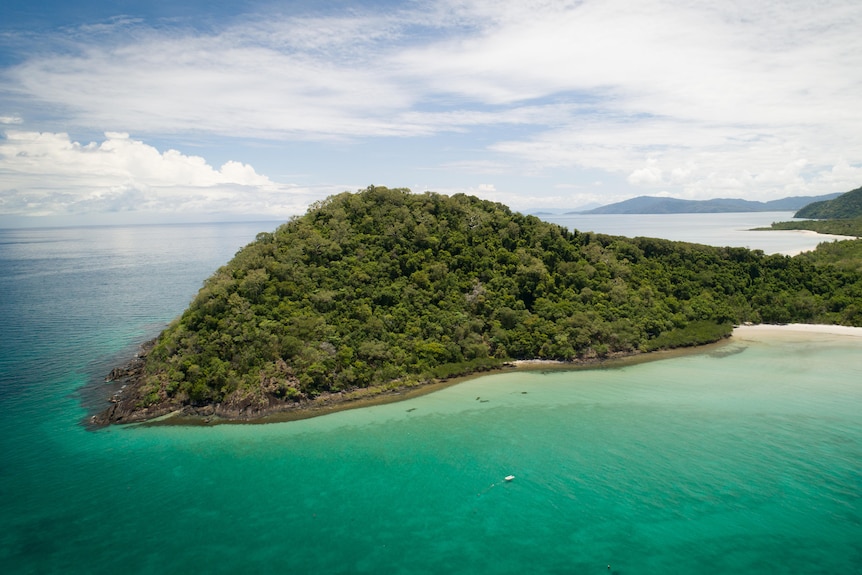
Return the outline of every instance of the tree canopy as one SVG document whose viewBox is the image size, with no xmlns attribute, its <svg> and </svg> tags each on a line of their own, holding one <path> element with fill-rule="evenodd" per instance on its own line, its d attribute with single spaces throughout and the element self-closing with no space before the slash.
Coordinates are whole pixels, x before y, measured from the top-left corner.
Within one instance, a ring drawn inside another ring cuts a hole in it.
<svg viewBox="0 0 862 575">
<path fill-rule="evenodd" d="M 722 338 L 739 322 L 811 322 L 862 325 L 862 277 L 857 270 L 805 258 L 770 255 L 741 248 L 721 248 L 649 238 L 629 238 L 574 231 L 511 211 L 504 205 L 464 195 L 448 196 L 371 186 L 357 193 L 344 193 L 312 205 L 304 216 L 294 218 L 271 233 L 262 233 L 208 279 L 185 312 L 160 335 L 146 359 L 138 406 L 226 404 L 261 406 L 313 397 L 319 394 L 382 385 L 400 386 L 483 369 L 513 358 L 573 360 L 704 343 Z"/>
<path fill-rule="evenodd" d="M 767 230 L 808 230 L 823 234 L 841 235 L 855 237 L 862 237 L 862 216 L 854 218 L 843 219 L 807 220 L 797 221 L 775 222 L 768 228 L 756 228 Z"/>
<path fill-rule="evenodd" d="M 810 204 L 797 211 L 794 217 L 799 218 L 822 219 L 838 219 L 857 218 L 862 217 L 862 187 L 845 193 L 835 199 L 816 202 Z"/>
</svg>

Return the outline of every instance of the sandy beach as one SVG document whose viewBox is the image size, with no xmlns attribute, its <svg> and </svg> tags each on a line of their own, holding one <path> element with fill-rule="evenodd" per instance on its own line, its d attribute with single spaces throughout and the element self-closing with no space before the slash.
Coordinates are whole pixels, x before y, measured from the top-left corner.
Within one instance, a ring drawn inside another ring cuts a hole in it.
<svg viewBox="0 0 862 575">
<path fill-rule="evenodd" d="M 733 331 L 731 338 L 745 340 L 756 340 L 760 341 L 768 339 L 785 338 L 791 338 L 795 339 L 808 337 L 812 335 L 825 336 L 854 337 L 862 337 L 862 327 L 855 327 L 836 325 L 810 324 L 785 324 L 781 325 L 767 324 L 759 324 L 755 325 L 744 325 L 736 327 Z"/>
<path fill-rule="evenodd" d="M 815 238 L 822 243 L 837 241 L 860 239 L 858 237 L 852 236 L 847 236 L 831 234 L 823 234 L 810 230 L 783 230 L 810 237 Z M 779 251 L 780 255 L 795 256 L 802 253 L 815 250 L 817 246 L 806 249 L 796 249 Z"/>
</svg>

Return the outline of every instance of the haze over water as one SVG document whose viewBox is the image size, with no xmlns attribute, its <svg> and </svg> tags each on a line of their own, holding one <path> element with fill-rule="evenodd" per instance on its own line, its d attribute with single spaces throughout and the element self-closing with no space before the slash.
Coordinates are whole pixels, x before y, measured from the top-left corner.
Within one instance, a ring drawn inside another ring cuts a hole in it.
<svg viewBox="0 0 862 575">
<path fill-rule="evenodd" d="M 88 402 L 102 401 L 96 389 L 106 373 L 183 310 L 205 278 L 259 232 L 272 230 L 276 223 L 0 230 L 0 410 L 0 570 L 4 573 L 608 573 L 696 573 L 861 573 L 862 557 L 862 338 L 820 335 L 735 340 L 694 353 L 615 369 L 508 373 L 478 378 L 417 399 L 280 425 L 197 427 L 115 427 L 94 432 L 83 428 L 82 388 Z M 703 224 L 679 217 L 678 229 Z M 660 235 L 633 230 L 625 235 Z"/>
</svg>

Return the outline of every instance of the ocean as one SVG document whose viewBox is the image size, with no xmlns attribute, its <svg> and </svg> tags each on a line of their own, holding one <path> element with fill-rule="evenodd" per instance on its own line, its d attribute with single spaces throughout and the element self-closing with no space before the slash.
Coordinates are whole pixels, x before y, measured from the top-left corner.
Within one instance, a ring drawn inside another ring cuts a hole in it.
<svg viewBox="0 0 862 575">
<path fill-rule="evenodd" d="M 274 230 L 276 222 L 0 230 L 0 573 L 22 573 L 576 573 L 862 573 L 862 338 L 809 334 L 804 337 L 737 339 L 701 350 L 619 368 L 512 372 L 481 377 L 414 399 L 288 423 L 202 427 L 114 427 L 93 431 L 81 424 L 91 410 L 106 403 L 104 376 L 182 311 L 205 279 L 259 232 Z M 739 222 L 722 213 L 725 228 L 716 241 L 745 246 Z M 810 250 L 817 238 L 790 232 L 792 238 L 766 251 Z M 664 222 L 663 236 L 700 226 L 699 218 L 681 217 Z M 645 235 L 631 221 L 617 222 L 631 235 Z M 764 216 L 763 226 L 782 217 Z M 800 236 L 811 244 L 798 249 Z"/>
</svg>

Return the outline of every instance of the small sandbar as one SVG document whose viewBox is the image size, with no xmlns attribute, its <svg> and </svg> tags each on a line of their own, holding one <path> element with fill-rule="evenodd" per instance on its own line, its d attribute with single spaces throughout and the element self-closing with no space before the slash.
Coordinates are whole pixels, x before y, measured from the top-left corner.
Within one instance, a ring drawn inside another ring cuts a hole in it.
<svg viewBox="0 0 862 575">
<path fill-rule="evenodd" d="M 518 360 L 513 360 L 508 363 L 517 368 L 531 368 L 529 367 L 538 368 L 544 367 L 567 366 L 571 366 L 573 362 L 566 362 L 558 360 L 538 359 L 522 359 Z"/>
</svg>

